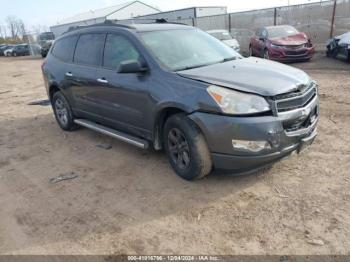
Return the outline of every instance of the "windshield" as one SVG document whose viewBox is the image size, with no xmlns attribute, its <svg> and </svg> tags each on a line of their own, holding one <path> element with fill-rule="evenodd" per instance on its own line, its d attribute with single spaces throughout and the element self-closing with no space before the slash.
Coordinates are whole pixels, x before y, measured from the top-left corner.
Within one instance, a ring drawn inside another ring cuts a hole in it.
<svg viewBox="0 0 350 262">
<path fill-rule="evenodd" d="M 232 38 L 232 36 L 228 33 L 230 32 L 223 31 L 221 32 L 208 32 L 209 34 L 218 39 L 222 41 L 225 40 L 231 40 Z"/>
<path fill-rule="evenodd" d="M 299 32 L 298 30 L 291 26 L 280 26 L 278 27 L 274 27 L 268 28 L 268 37 L 271 38 L 276 38 L 285 37 L 298 34 Z"/>
<path fill-rule="evenodd" d="M 158 61 L 173 71 L 179 71 L 204 66 L 241 58 L 241 56 L 231 48 L 214 38 L 200 30 L 196 29 L 182 29 L 178 30 L 156 31 L 141 33 L 141 37 L 145 45 L 152 53 Z"/>
</svg>

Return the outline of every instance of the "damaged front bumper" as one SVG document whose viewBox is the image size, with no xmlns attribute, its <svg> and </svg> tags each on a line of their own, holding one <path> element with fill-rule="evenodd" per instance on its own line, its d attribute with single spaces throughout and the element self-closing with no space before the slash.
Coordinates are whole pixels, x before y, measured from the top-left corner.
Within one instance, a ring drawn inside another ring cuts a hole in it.
<svg viewBox="0 0 350 262">
<path fill-rule="evenodd" d="M 236 173 L 241 173 L 256 169 L 273 163 L 289 155 L 293 152 L 300 152 L 313 143 L 317 135 L 317 125 L 319 113 L 319 104 L 317 95 L 307 106 L 288 112 L 281 113 L 274 116 L 238 117 L 219 115 L 201 112 L 193 113 L 190 117 L 201 129 L 207 141 L 215 168 L 233 171 Z M 235 147 L 235 141 L 252 141 L 253 146 L 252 149 L 240 147 Z M 301 126 L 296 129 L 289 129 L 291 121 L 299 121 L 300 119 L 305 122 L 308 126 Z M 259 141 L 260 144 L 265 141 L 268 146 L 260 148 L 254 145 L 254 141 Z"/>
</svg>

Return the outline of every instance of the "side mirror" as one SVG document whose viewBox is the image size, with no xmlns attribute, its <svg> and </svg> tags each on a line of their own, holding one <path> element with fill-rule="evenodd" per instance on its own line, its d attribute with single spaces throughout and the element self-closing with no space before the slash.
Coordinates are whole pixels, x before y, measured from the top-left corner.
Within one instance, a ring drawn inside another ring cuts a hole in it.
<svg viewBox="0 0 350 262">
<path fill-rule="evenodd" d="M 140 62 L 136 60 L 127 60 L 122 62 L 121 63 L 116 71 L 119 73 L 140 73 L 145 72 L 148 70 L 147 68 L 142 66 Z"/>
</svg>

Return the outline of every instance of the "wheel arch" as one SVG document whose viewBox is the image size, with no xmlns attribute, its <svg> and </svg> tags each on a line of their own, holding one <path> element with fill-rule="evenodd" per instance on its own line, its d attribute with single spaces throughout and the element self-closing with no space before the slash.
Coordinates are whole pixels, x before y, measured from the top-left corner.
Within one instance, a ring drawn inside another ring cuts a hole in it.
<svg viewBox="0 0 350 262">
<path fill-rule="evenodd" d="M 153 137 L 154 137 L 153 141 L 154 147 L 157 150 L 161 150 L 163 147 L 162 138 L 164 125 L 167 119 L 172 116 L 176 114 L 182 113 L 188 115 L 195 111 L 183 105 L 175 103 L 166 103 L 158 108 L 155 119 L 154 126 Z"/>
<path fill-rule="evenodd" d="M 48 93 L 50 101 L 52 101 L 53 96 L 56 92 L 60 91 L 59 87 L 55 84 L 51 84 L 49 87 Z"/>
</svg>

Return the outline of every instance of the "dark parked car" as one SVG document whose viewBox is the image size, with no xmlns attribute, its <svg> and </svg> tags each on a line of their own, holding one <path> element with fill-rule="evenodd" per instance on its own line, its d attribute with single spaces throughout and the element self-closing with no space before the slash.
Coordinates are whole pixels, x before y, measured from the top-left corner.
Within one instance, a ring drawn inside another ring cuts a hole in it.
<svg viewBox="0 0 350 262">
<path fill-rule="evenodd" d="M 313 56 L 315 52 L 315 48 L 311 42 L 310 38 L 304 33 L 300 32 L 292 26 L 286 25 L 280 26 L 274 26 L 264 27 L 257 30 L 255 36 L 252 37 L 249 48 L 249 52 L 251 56 L 256 56 L 264 58 L 281 62 L 288 62 L 305 61 L 310 60 Z"/>
<path fill-rule="evenodd" d="M 11 49 L 13 46 L 14 45 L 2 45 L 0 48 L 0 56 L 4 56 L 5 49 L 6 50 Z"/>
<path fill-rule="evenodd" d="M 40 45 L 42 45 L 49 41 L 53 41 L 55 38 L 54 34 L 52 33 L 54 32 L 44 32 L 39 35 L 37 40 Z"/>
<path fill-rule="evenodd" d="M 42 44 L 41 49 L 41 55 L 44 59 L 46 57 L 54 41 L 52 40 L 48 41 L 46 41 L 46 42 Z"/>
<path fill-rule="evenodd" d="M 327 44 L 327 56 L 337 58 L 337 57 L 342 58 L 350 62 L 350 32 L 344 34 L 343 35 L 337 36 L 329 40 Z"/>
<path fill-rule="evenodd" d="M 28 44 L 19 44 L 14 46 L 10 49 L 9 49 L 5 52 L 7 55 L 8 56 L 25 56 L 30 55 L 30 51 L 29 46 Z"/>
<path fill-rule="evenodd" d="M 257 58 L 244 58 L 225 44 L 198 29 L 184 25 L 165 23 L 155 24 L 111 25 L 98 25 L 76 29 L 65 34 L 55 41 L 42 67 L 47 92 L 57 121 L 62 130 L 73 131 L 79 126 L 83 126 L 129 143 L 142 148 L 152 147 L 157 150 L 165 149 L 171 165 L 177 174 L 183 178 L 190 180 L 198 179 L 209 174 L 213 168 L 230 172 L 241 173 L 261 168 L 304 148 L 312 143 L 317 134 L 316 128 L 319 112 L 317 86 L 313 80 L 301 70 L 278 63 Z"/>
</svg>

